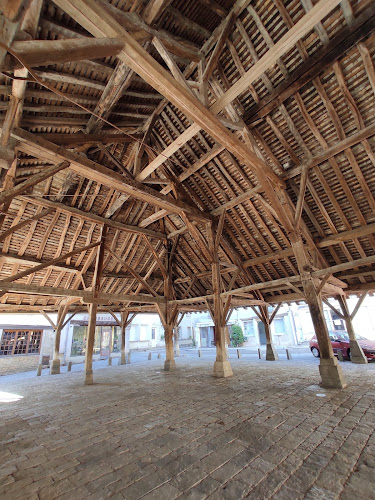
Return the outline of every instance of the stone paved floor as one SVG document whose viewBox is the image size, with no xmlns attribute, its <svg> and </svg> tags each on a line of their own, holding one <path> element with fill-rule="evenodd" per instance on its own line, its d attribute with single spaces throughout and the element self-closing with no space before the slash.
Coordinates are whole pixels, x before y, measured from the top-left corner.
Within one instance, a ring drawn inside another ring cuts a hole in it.
<svg viewBox="0 0 375 500">
<path fill-rule="evenodd" d="M 365 366 L 343 363 L 344 373 L 350 385 L 343 391 L 329 391 L 318 388 L 318 361 L 307 355 L 297 356 L 291 361 L 268 362 L 261 360 L 231 359 L 235 375 L 227 380 L 211 378 L 212 360 L 185 357 L 177 359 L 179 370 L 172 374 L 162 372 L 163 359 L 129 365 L 100 368 L 94 372 L 95 386 L 82 386 L 83 372 L 64 373 L 58 376 L 3 380 L 0 385 L 0 498 L 6 500 L 21 499 L 25 500 L 136 499 L 240 499 L 246 497 L 254 499 L 375 499 L 375 364 Z"/>
</svg>

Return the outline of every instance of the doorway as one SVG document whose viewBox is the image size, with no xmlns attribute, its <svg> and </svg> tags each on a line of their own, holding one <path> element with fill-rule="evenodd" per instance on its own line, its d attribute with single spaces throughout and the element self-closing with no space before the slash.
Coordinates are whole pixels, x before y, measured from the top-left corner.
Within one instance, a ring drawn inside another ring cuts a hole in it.
<svg viewBox="0 0 375 500">
<path fill-rule="evenodd" d="M 260 345 L 266 345 L 267 341 L 266 340 L 266 336 L 264 323 L 259 321 L 258 324 L 258 329 L 259 341 Z"/>
</svg>

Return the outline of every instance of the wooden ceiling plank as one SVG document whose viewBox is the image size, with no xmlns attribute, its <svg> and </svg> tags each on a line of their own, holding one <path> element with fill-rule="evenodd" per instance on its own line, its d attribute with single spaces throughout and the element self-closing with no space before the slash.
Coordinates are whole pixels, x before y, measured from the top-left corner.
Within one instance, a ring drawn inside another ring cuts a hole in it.
<svg viewBox="0 0 375 500">
<path fill-rule="evenodd" d="M 33 221 L 38 220 L 50 214 L 56 210 L 53 208 L 49 208 L 27 219 L 25 219 L 21 221 L 17 224 L 13 226 L 13 225 L 7 230 L 1 233 L 0 236 L 0 242 L 4 240 L 10 235 L 16 231 L 27 225 Z"/>
<path fill-rule="evenodd" d="M 292 73 L 290 77 L 275 88 L 271 93 L 256 104 L 244 115 L 244 122 L 250 123 L 265 116 L 274 110 L 283 102 L 321 73 L 344 54 L 357 43 L 365 38 L 374 30 L 375 24 L 375 9 L 373 5 L 357 17 L 350 26 L 344 28 L 325 46 L 313 55 L 303 64 Z"/>
<path fill-rule="evenodd" d="M 39 197 L 34 197 L 22 196 L 20 198 L 37 205 L 42 206 L 50 207 L 68 215 L 74 215 L 80 218 L 99 224 L 106 224 L 110 227 L 129 233 L 138 234 L 144 234 L 152 238 L 163 240 L 166 238 L 165 234 L 151 230 L 139 228 L 140 227 L 126 224 L 99 216 L 91 212 L 86 212 L 64 204 L 62 203 L 55 202 L 51 200 Z"/>
<path fill-rule="evenodd" d="M 81 248 L 72 251 L 68 253 L 54 259 L 48 261 L 26 270 L 21 272 L 6 279 L 0 280 L 0 285 L 14 281 L 29 275 L 45 268 L 53 265 L 72 256 L 94 247 L 98 246 L 100 243 L 96 242 Z"/>
</svg>

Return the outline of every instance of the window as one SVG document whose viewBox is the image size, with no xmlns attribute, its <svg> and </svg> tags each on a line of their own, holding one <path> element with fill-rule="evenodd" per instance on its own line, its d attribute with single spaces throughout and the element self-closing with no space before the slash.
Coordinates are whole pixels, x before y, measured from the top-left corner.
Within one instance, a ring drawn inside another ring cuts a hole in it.
<svg viewBox="0 0 375 500">
<path fill-rule="evenodd" d="M 248 320 L 250 321 L 245 321 L 243 322 L 244 326 L 244 335 L 248 337 L 255 336 L 254 324 L 253 320 Z"/>
<path fill-rule="evenodd" d="M 0 346 L 0 355 L 9 355 L 32 354 L 39 354 L 42 335 L 42 330 L 5 330 L 4 329 Z"/>
<path fill-rule="evenodd" d="M 344 321 L 340 316 L 335 313 L 336 312 L 331 311 L 331 315 L 333 322 L 334 330 L 339 330 L 337 331 L 345 330 L 345 326 Z"/>
<path fill-rule="evenodd" d="M 275 334 L 278 335 L 283 335 L 286 333 L 285 330 L 284 318 L 275 318 L 274 320 Z"/>
<path fill-rule="evenodd" d="M 111 352 L 119 352 L 120 348 L 120 337 L 121 335 L 119 327 L 111 326 L 97 326 L 95 329 L 95 336 L 93 352 L 95 354 L 99 354 L 103 356 L 109 356 L 109 347 L 111 344 Z M 87 336 L 87 326 L 74 326 L 73 333 L 71 353 L 71 356 L 76 356 L 85 355 Z"/>
<path fill-rule="evenodd" d="M 156 338 L 156 328 L 152 328 L 151 335 L 152 333 L 152 340 L 155 340 Z"/>
</svg>

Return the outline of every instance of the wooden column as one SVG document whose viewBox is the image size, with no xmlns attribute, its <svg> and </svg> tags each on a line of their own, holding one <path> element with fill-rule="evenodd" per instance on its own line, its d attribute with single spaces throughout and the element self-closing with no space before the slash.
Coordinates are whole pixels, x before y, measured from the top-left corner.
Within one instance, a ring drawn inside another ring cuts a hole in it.
<svg viewBox="0 0 375 500">
<path fill-rule="evenodd" d="M 210 252 L 212 256 L 211 271 L 212 269 L 213 301 L 213 309 L 212 313 L 215 327 L 216 353 L 216 360 L 214 364 L 213 376 L 218 377 L 228 377 L 233 375 L 233 371 L 227 356 L 225 326 L 226 326 L 226 316 L 224 310 L 223 302 L 220 294 L 221 292 L 221 279 L 220 266 L 218 252 L 218 240 L 215 236 L 211 227 L 208 231 L 209 235 L 209 242 Z"/>
<path fill-rule="evenodd" d="M 130 363 L 129 351 L 130 353 L 129 344 L 129 339 L 127 336 L 127 331 L 132 321 L 138 313 L 133 313 L 129 318 L 129 312 L 125 310 L 121 312 L 121 353 L 120 364 L 122 365 Z"/>
<path fill-rule="evenodd" d="M 271 326 L 272 321 L 273 317 L 270 319 L 267 306 L 261 306 L 259 307 L 261 315 L 261 318 L 265 328 L 266 342 L 266 360 L 270 361 L 274 361 L 279 359 L 279 358 L 272 341 Z"/>
<path fill-rule="evenodd" d="M 310 271 L 311 267 L 309 263 L 301 236 L 297 233 L 290 233 L 290 238 L 300 274 L 304 292 L 305 299 L 309 308 L 318 342 L 320 353 L 320 362 L 319 369 L 322 380 L 320 384 L 322 387 L 343 389 L 347 385 L 343 376 L 342 369 L 334 355 L 327 327 L 323 313 L 322 303 L 321 298 L 317 291 L 315 283 Z"/>
<path fill-rule="evenodd" d="M 176 357 L 179 357 L 180 356 L 179 337 L 179 326 L 184 317 L 185 313 L 181 313 L 181 315 L 177 322 L 176 323 L 174 330 L 174 353 Z"/>
<path fill-rule="evenodd" d="M 173 333 L 174 326 L 175 326 L 178 314 L 178 306 L 169 306 L 169 302 L 173 297 L 172 270 L 171 252 L 166 252 L 164 283 L 164 288 L 165 304 L 157 304 L 157 307 L 161 321 L 163 325 L 164 330 L 166 353 L 166 360 L 164 364 L 164 371 L 171 371 L 175 370 L 176 366 L 174 358 Z"/>
<path fill-rule="evenodd" d="M 104 253 L 107 230 L 107 226 L 103 226 L 101 234 L 101 243 L 97 254 L 95 270 L 92 283 L 93 293 L 93 302 L 89 304 L 89 320 L 86 345 L 85 366 L 85 378 L 84 385 L 93 385 L 93 372 L 92 368 L 93 350 L 95 338 L 96 318 L 98 305 L 96 299 L 100 290 L 100 281 L 103 267 Z"/>
<path fill-rule="evenodd" d="M 60 350 L 60 346 L 61 332 L 64 325 L 64 321 L 69 308 L 69 304 L 65 304 L 60 306 L 58 310 L 57 322 L 55 331 L 54 354 L 50 369 L 50 374 L 52 375 L 56 374 L 60 374 L 60 366 L 61 364 L 59 352 Z"/>
<path fill-rule="evenodd" d="M 342 311 L 350 341 L 350 356 L 352 363 L 363 364 L 367 364 L 368 361 L 365 355 L 361 346 L 359 345 L 353 325 L 347 302 L 345 296 L 338 296 L 337 299 L 339 301 L 340 305 Z"/>
<path fill-rule="evenodd" d="M 127 363 L 126 357 L 127 351 L 128 346 L 126 344 L 126 330 L 127 326 L 126 325 L 129 314 L 128 312 L 122 310 L 121 315 L 121 353 L 120 364 L 123 365 Z"/>
</svg>

